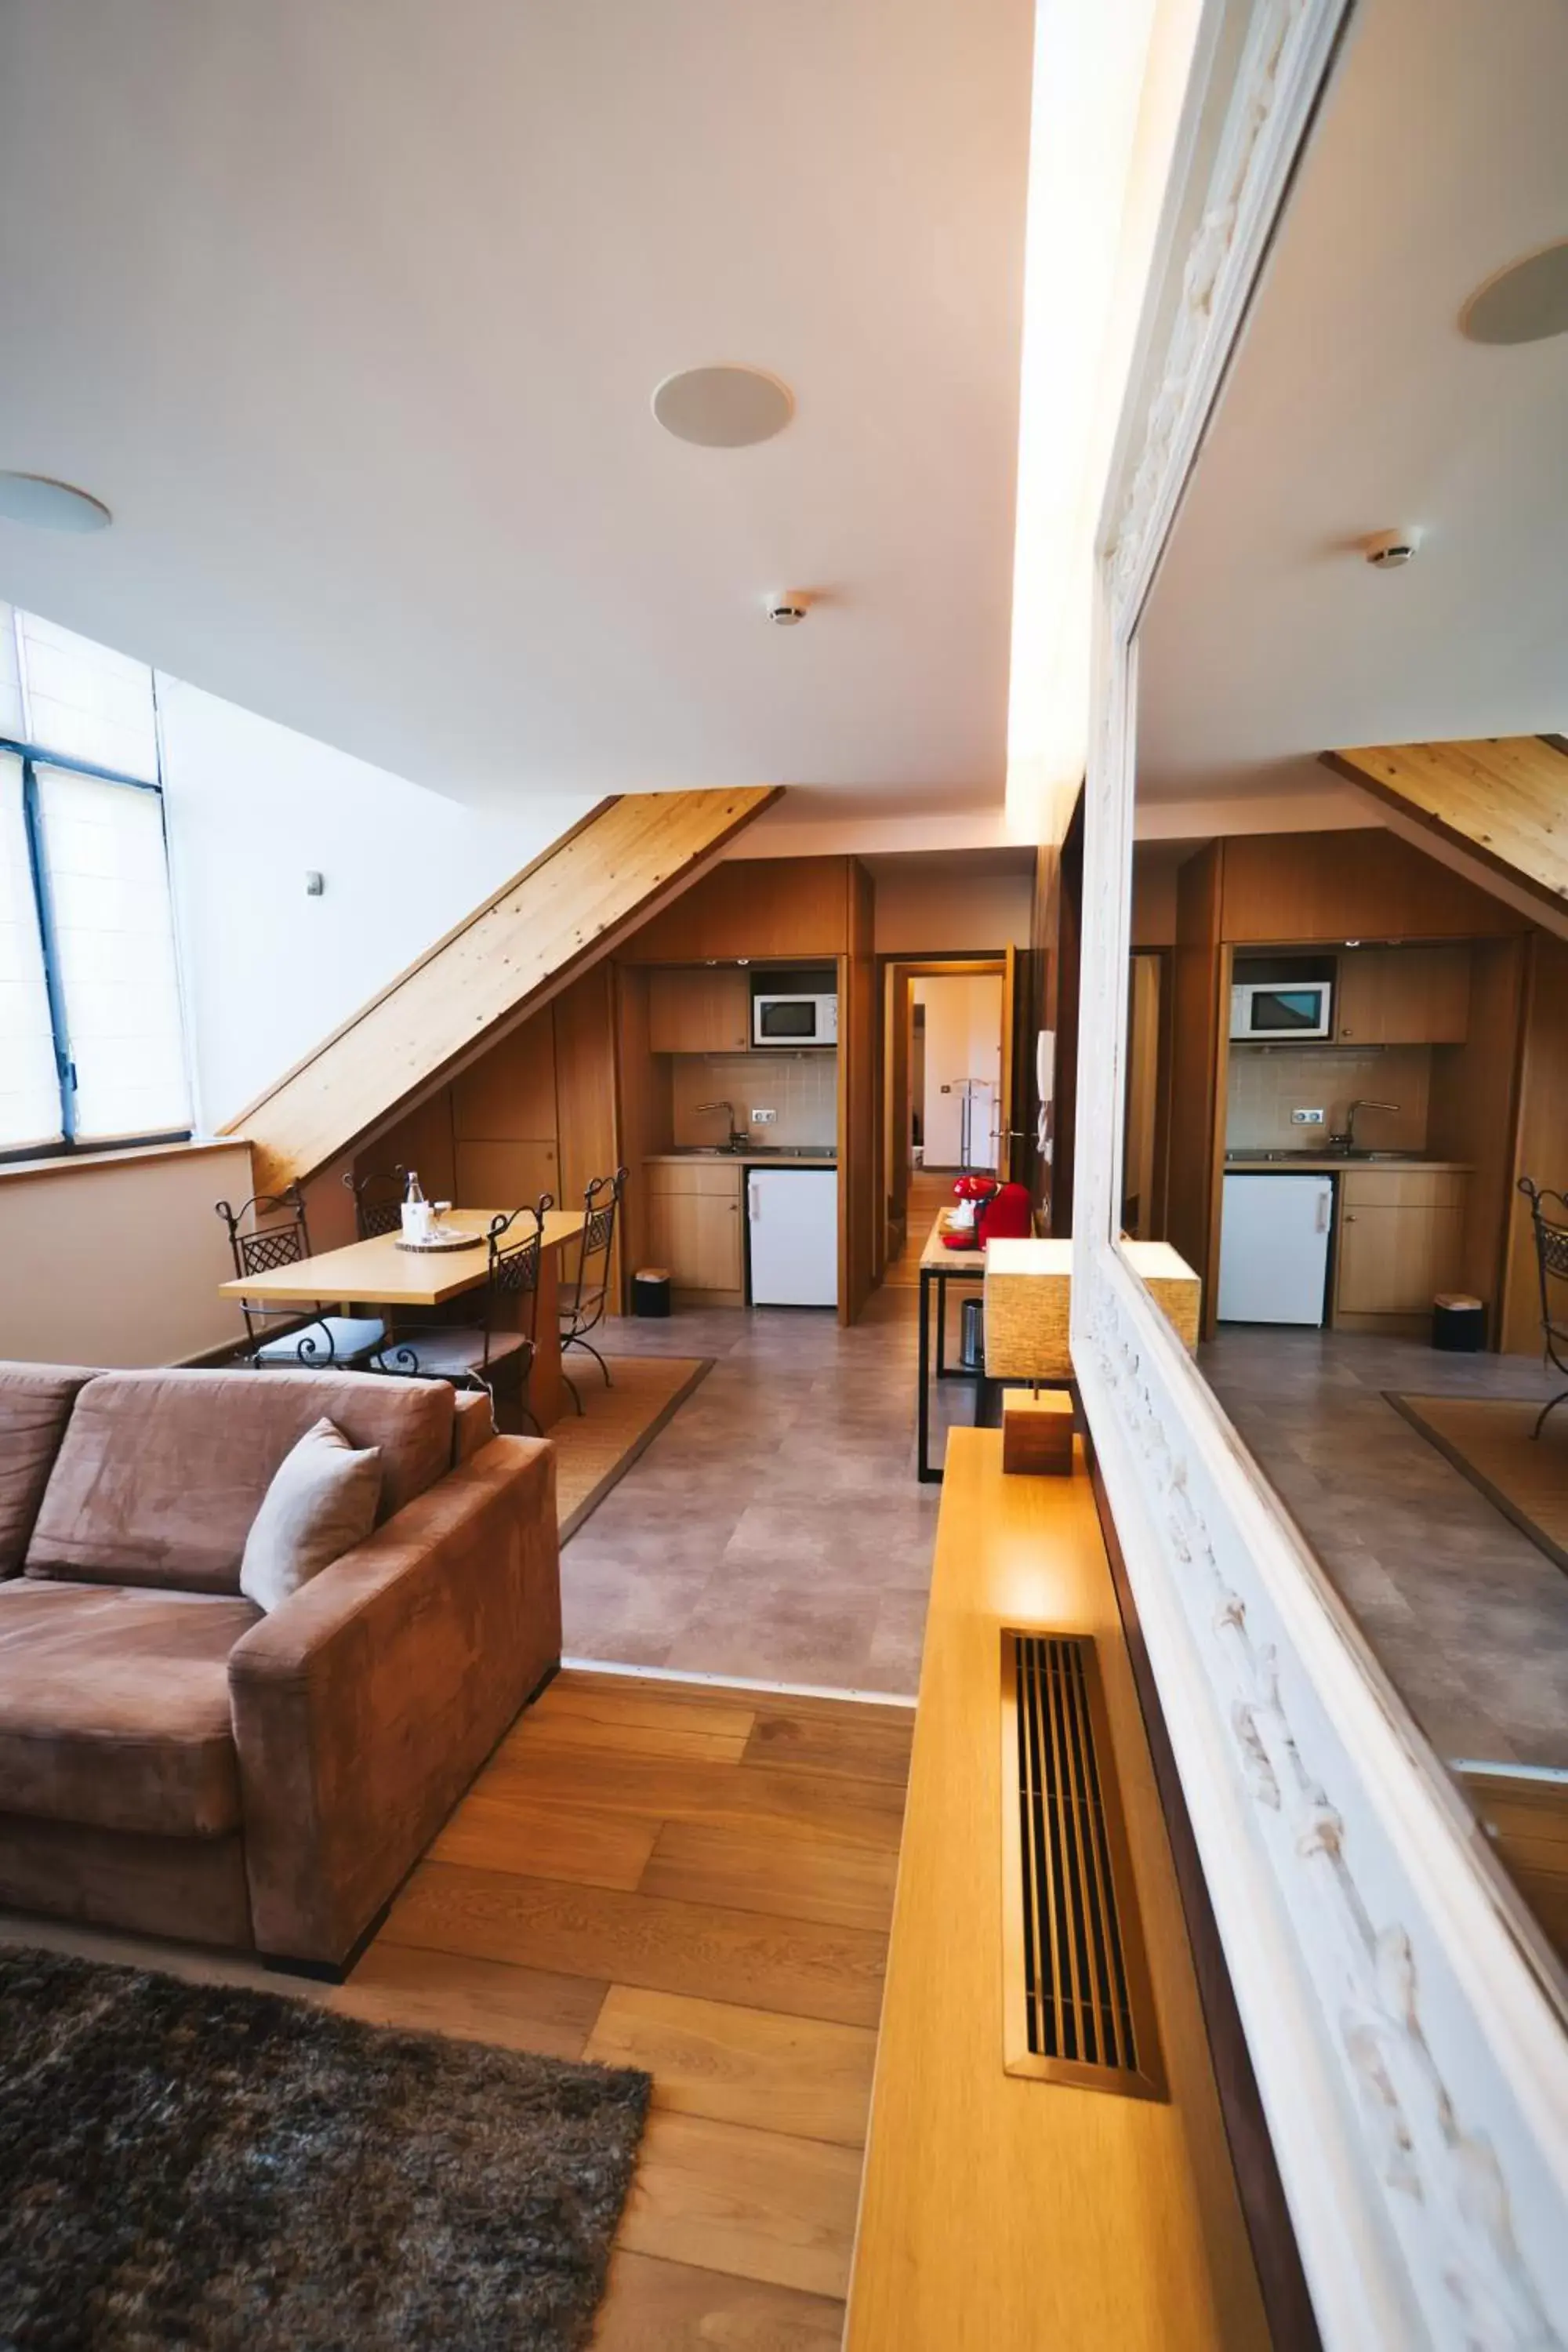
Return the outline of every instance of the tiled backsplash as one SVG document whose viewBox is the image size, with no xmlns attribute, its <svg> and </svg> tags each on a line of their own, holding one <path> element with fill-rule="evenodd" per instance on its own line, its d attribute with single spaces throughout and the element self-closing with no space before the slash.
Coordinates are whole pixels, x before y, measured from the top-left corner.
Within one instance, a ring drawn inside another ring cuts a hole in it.
<svg viewBox="0 0 1568 2352">
<path fill-rule="evenodd" d="M 677 1147 L 723 1142 L 727 1132 L 723 1112 L 699 1113 L 696 1105 L 725 1097 L 733 1102 L 736 1126 L 747 1126 L 753 1108 L 772 1108 L 777 1120 L 757 1132 L 759 1139 L 776 1143 L 833 1148 L 837 1139 L 837 1055 L 819 1051 L 808 1055 L 762 1052 L 734 1055 L 672 1056 L 674 1141 Z"/>
<path fill-rule="evenodd" d="M 1375 1150 L 1422 1150 L 1426 1147 L 1431 1048 L 1425 1046 L 1359 1048 L 1321 1045 L 1233 1045 L 1230 1053 L 1226 1142 L 1227 1149 L 1308 1148 L 1345 1129 L 1350 1101 L 1359 1097 L 1399 1104 L 1398 1113 L 1363 1111 L 1357 1115 L 1356 1142 Z M 1322 1108 L 1322 1126 L 1296 1126 L 1290 1118 L 1294 1108 Z"/>
</svg>

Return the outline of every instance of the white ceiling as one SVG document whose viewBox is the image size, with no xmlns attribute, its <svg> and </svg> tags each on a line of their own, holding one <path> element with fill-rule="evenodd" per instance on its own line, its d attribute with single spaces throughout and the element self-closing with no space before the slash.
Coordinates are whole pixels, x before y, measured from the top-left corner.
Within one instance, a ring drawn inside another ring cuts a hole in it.
<svg viewBox="0 0 1568 2352">
<path fill-rule="evenodd" d="M 76 481 L 111 506 L 116 526 L 97 539 L 53 539 L 0 522 L 0 594 L 436 789 L 491 804 L 531 794 L 773 781 L 829 789 L 869 808 L 998 798 L 1003 792 L 1032 0 L 277 0 L 240 8 L 198 0 L 11 0 L 0 15 L 0 213 L 6 338 L 0 383 L 0 465 Z M 648 400 L 670 371 L 719 359 L 761 365 L 794 387 L 799 415 L 779 439 L 747 451 L 684 446 L 655 425 Z M 805 626 L 780 631 L 761 617 L 763 592 L 787 584 L 822 592 Z"/>
<path fill-rule="evenodd" d="M 1513 350 L 1471 345 L 1458 331 L 1460 307 L 1485 278 L 1568 232 L 1568 8 L 1562 0 L 1361 0 L 1341 69 L 1297 184 L 1260 296 L 1188 494 L 1140 640 L 1140 794 L 1160 802 L 1328 785 L 1326 772 L 1309 764 L 1321 750 L 1365 742 L 1557 730 L 1568 724 L 1568 338 Z M 1426 536 L 1415 562 L 1389 574 L 1367 567 L 1353 542 L 1382 527 L 1415 523 Z"/>
</svg>

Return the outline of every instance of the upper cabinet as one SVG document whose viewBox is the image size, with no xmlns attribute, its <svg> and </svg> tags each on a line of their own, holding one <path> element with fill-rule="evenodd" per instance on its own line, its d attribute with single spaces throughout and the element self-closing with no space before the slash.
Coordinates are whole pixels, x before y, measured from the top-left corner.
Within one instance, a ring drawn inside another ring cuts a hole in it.
<svg viewBox="0 0 1568 2352">
<path fill-rule="evenodd" d="M 1334 1009 L 1334 1041 L 1348 1045 L 1463 1044 L 1468 1033 L 1470 984 L 1470 954 L 1467 946 L 1345 950 L 1338 957 L 1338 982 Z"/>
<path fill-rule="evenodd" d="M 751 993 L 748 971 L 735 968 L 657 969 L 648 973 L 648 1044 L 654 1053 L 726 1053 L 748 1049 L 750 1042 Z"/>
</svg>

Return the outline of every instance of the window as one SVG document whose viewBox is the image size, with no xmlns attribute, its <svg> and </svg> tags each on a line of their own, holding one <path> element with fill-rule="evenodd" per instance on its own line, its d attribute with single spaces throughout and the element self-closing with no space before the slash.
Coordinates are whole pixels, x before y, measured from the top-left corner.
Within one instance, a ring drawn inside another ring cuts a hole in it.
<svg viewBox="0 0 1568 2352">
<path fill-rule="evenodd" d="M 0 604 L 0 1155 L 105 1146 L 188 1133 L 190 1108 L 165 851 L 153 678 L 148 667 L 30 614 Z"/>
</svg>

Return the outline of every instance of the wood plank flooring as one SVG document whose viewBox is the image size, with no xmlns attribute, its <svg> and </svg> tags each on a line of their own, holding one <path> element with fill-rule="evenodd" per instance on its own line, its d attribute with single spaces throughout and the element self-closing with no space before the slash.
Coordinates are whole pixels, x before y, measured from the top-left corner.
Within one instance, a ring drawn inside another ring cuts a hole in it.
<svg viewBox="0 0 1568 2352">
<path fill-rule="evenodd" d="M 595 2352 L 829 2352 L 841 2339 L 913 1717 L 910 1709 L 634 1681 L 567 1670 L 514 1727 L 409 1881 L 350 1983 L 329 1996 L 335 2005 L 574 2057 L 644 2066 L 654 2077 L 654 2106 L 595 2336 Z"/>
<path fill-rule="evenodd" d="M 292 1981 L 288 1989 L 345 2013 L 559 2056 L 644 2066 L 654 2077 L 653 2107 L 593 2345 L 600 2352 L 836 2352 L 841 2342 L 914 1712 L 906 1706 L 758 1694 L 567 1670 L 515 1725 L 403 1888 L 383 1928 L 342 1986 Z M 211 1979 L 279 1987 L 254 1960 L 0 1914 L 0 1937 Z"/>
</svg>

